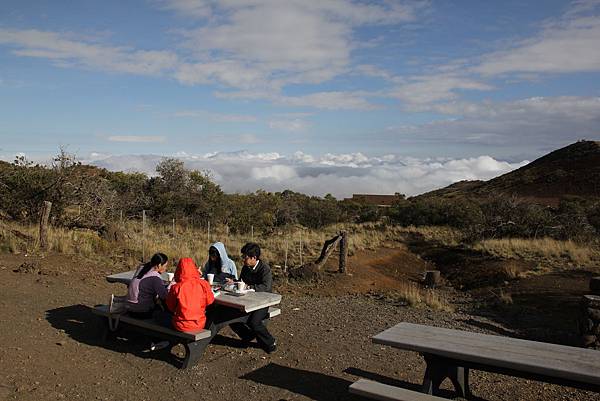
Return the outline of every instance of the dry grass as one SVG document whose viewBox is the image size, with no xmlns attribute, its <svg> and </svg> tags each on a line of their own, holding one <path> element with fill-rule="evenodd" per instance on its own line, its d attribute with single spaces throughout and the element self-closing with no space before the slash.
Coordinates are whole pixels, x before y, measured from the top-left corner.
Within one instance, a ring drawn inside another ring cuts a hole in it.
<svg viewBox="0 0 600 401">
<path fill-rule="evenodd" d="M 414 283 L 406 281 L 400 283 L 396 290 L 397 290 L 397 297 L 403 301 L 414 307 L 422 305 L 426 305 L 433 309 L 451 312 L 455 309 L 437 293 L 433 290 L 429 289 L 422 289 Z"/>
<path fill-rule="evenodd" d="M 484 240 L 474 245 L 473 249 L 485 252 L 491 255 L 504 258 L 534 260 L 544 259 L 549 261 L 549 263 L 559 265 L 564 264 L 565 261 L 573 266 L 582 267 L 596 266 L 600 260 L 600 253 L 591 247 L 579 245 L 572 241 L 560 241 L 548 238 L 540 239 L 504 239 Z"/>
</svg>

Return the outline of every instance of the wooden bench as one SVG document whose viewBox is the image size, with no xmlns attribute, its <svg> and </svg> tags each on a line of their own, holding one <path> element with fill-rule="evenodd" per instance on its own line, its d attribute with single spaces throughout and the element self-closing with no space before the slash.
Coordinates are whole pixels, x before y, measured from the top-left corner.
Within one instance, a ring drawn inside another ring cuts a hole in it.
<svg viewBox="0 0 600 401">
<path fill-rule="evenodd" d="M 133 328 L 137 331 L 147 335 L 167 340 L 172 343 L 179 343 L 183 344 L 186 352 L 182 365 L 183 369 L 190 367 L 200 358 L 204 350 L 221 328 L 236 321 L 245 321 L 244 316 L 216 326 L 211 326 L 211 329 L 205 329 L 193 332 L 181 332 L 167 328 L 158 324 L 152 319 L 140 319 L 129 316 L 126 314 L 110 314 L 108 310 L 108 305 L 96 305 L 92 310 L 93 313 L 101 317 L 102 329 L 100 334 L 104 340 L 110 331 L 109 326 L 109 319 L 118 319 L 118 326 L 124 325 Z M 281 309 L 269 306 L 268 313 L 268 319 L 272 318 L 281 314 Z"/>
<path fill-rule="evenodd" d="M 468 369 L 475 369 L 574 387 L 591 391 L 600 392 L 600 351 L 525 340 L 408 323 L 403 322 L 373 337 L 373 342 L 407 350 L 419 352 L 423 355 L 427 365 L 423 382 L 423 392 L 429 394 L 437 393 L 441 384 L 447 377 L 451 380 L 459 396 L 470 397 Z"/>
<path fill-rule="evenodd" d="M 446 399 L 423 393 L 421 393 L 398 387 L 392 386 L 365 379 L 360 379 L 349 386 L 349 392 L 354 394 L 373 399 L 383 401 L 441 401 Z"/>
</svg>

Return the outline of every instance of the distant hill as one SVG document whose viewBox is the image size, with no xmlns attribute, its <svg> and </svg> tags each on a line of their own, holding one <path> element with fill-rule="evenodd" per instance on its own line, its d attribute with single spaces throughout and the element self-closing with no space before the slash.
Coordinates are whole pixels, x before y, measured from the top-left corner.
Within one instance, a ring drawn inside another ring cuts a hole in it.
<svg viewBox="0 0 600 401">
<path fill-rule="evenodd" d="M 518 169 L 488 181 L 461 181 L 444 188 L 426 193 L 418 197 L 443 197 L 447 198 L 462 197 L 474 197 L 478 198 L 491 197 L 500 194 L 515 196 L 537 203 L 552 205 L 557 205 L 561 198 L 572 196 L 590 198 L 600 198 L 600 141 L 579 141 L 565 147 L 552 152 Z"/>
</svg>

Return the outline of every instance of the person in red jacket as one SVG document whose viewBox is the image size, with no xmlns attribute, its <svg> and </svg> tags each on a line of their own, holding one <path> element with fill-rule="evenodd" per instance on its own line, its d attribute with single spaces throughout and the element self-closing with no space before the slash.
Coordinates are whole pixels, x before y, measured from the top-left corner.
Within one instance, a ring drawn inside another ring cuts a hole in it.
<svg viewBox="0 0 600 401">
<path fill-rule="evenodd" d="M 179 262 L 174 277 L 175 282 L 170 288 L 166 298 L 166 306 L 173 315 L 171 322 L 173 329 L 184 332 L 197 331 L 205 328 L 206 320 L 206 307 L 214 302 L 214 296 L 210 286 L 207 281 L 201 279 L 200 274 L 194 262 L 191 258 L 181 258 Z"/>
</svg>

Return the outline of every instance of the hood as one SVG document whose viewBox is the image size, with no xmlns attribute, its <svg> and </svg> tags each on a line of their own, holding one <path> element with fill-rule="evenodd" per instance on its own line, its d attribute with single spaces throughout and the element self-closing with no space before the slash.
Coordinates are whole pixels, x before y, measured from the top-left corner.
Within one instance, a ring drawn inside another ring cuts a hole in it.
<svg viewBox="0 0 600 401">
<path fill-rule="evenodd" d="M 211 245 L 211 246 L 217 249 L 219 253 L 221 261 L 221 265 L 223 266 L 229 258 L 225 249 L 224 243 L 220 242 L 216 242 Z"/>
<path fill-rule="evenodd" d="M 183 258 L 179 260 L 176 271 L 174 277 L 174 281 L 178 282 L 191 279 L 200 279 L 199 271 L 192 258 Z"/>
</svg>

